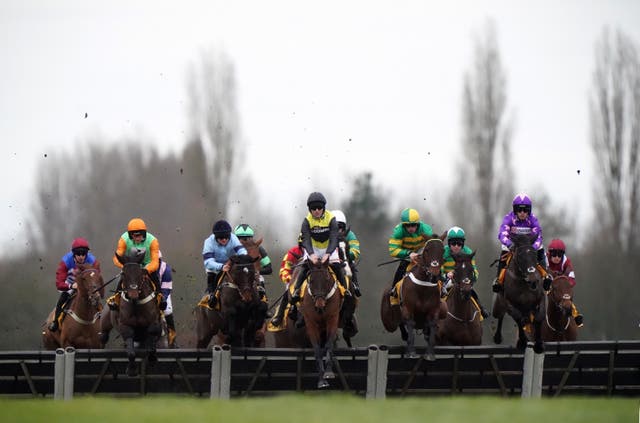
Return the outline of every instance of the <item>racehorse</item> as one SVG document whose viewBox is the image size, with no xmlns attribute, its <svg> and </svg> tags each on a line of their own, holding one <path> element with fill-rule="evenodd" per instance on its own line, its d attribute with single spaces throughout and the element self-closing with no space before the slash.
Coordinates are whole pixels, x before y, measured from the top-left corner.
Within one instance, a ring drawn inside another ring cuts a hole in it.
<svg viewBox="0 0 640 423">
<path fill-rule="evenodd" d="M 542 325 L 542 338 L 544 342 L 553 341 L 575 341 L 577 338 L 577 325 L 572 317 L 573 295 L 573 286 L 568 277 L 564 275 L 554 277 L 550 291 L 546 298 L 546 311 L 544 323 Z"/>
<path fill-rule="evenodd" d="M 541 336 L 541 324 L 545 317 L 545 296 L 542 285 L 542 276 L 537 266 L 537 252 L 531 247 L 537 236 L 536 234 L 511 235 L 512 244 L 512 257 L 507 266 L 504 281 L 504 293 L 494 295 L 493 315 L 498 321 L 493 341 L 499 345 L 502 341 L 502 325 L 505 313 L 509 313 L 518 326 L 518 335 L 517 348 L 524 350 L 528 341 L 524 329 L 528 324 L 532 323 L 533 329 L 534 353 L 544 353 L 544 346 Z"/>
<path fill-rule="evenodd" d="M 258 259 L 247 255 L 236 255 L 229 258 L 230 270 L 223 275 L 219 287 L 219 310 L 211 310 L 202 300 L 196 308 L 197 344 L 198 348 L 206 348 L 212 337 L 217 334 L 221 343 L 228 343 L 234 346 L 260 347 L 264 345 L 264 337 L 259 333 L 263 326 L 267 307 L 265 303 L 260 300 L 257 289 L 254 265 Z"/>
<path fill-rule="evenodd" d="M 249 238 L 241 241 L 246 250 L 248 255 L 254 259 L 254 271 L 256 287 L 257 287 L 260 281 L 261 260 L 262 258 L 260 250 L 260 247 L 263 241 L 262 237 L 257 239 Z M 260 347 L 264 347 L 265 343 L 266 321 L 268 305 L 266 301 L 266 293 L 265 295 L 265 299 L 260 298 L 261 302 L 259 309 L 256 314 L 256 319 L 255 326 L 258 327 L 254 336 L 255 340 L 253 345 Z"/>
<path fill-rule="evenodd" d="M 104 292 L 103 279 L 100 271 L 88 264 L 77 264 L 78 271 L 75 281 L 77 288 L 63 312 L 66 316 L 59 325 L 59 330 L 54 332 L 44 330 L 42 336 L 43 345 L 46 349 L 53 350 L 60 347 L 64 348 L 71 346 L 80 349 L 92 349 L 101 348 L 99 336 L 99 320 L 102 307 L 101 300 Z M 47 326 L 53 321 L 55 310 L 49 314 L 46 322 Z"/>
<path fill-rule="evenodd" d="M 308 261 L 309 271 L 307 282 L 306 291 L 303 296 L 300 308 L 305 321 L 306 333 L 313 347 L 318 373 L 317 388 L 325 388 L 329 386 L 327 379 L 334 379 L 335 375 L 332 370 L 333 360 L 333 348 L 337 335 L 342 296 L 339 289 L 337 281 L 330 270 L 328 261 L 315 263 Z"/>
<path fill-rule="evenodd" d="M 268 330 L 272 337 L 276 348 L 309 348 L 312 346 L 306 333 L 306 330 L 304 326 L 296 324 L 296 317 L 291 315 L 292 306 L 287 303 L 287 311 L 280 327 L 269 326 Z M 302 270 L 302 263 L 293 269 L 291 281 L 295 281 Z M 289 298 L 293 291 L 293 283 L 291 283 L 283 294 Z"/>
<path fill-rule="evenodd" d="M 471 292 L 476 279 L 475 273 L 472 262 L 475 253 L 452 255 L 456 265 L 453 274 L 453 286 L 449 292 L 446 301 L 448 310 L 447 317 L 438 325 L 437 344 L 446 345 L 481 345 L 482 333 L 481 313 L 473 303 L 471 299 Z"/>
<path fill-rule="evenodd" d="M 123 265 L 120 284 L 121 296 L 117 322 L 117 327 L 125 343 L 128 359 L 127 374 L 134 377 L 137 373 L 137 367 L 135 361 L 135 355 L 134 341 L 144 346 L 147 360 L 151 363 L 157 362 L 156 351 L 156 345 L 162 333 L 160 312 L 157 297 L 157 288 L 141 264 L 143 257 L 116 256 Z"/>
<path fill-rule="evenodd" d="M 441 291 L 440 270 L 443 261 L 445 232 L 440 237 L 436 235 L 426 237 L 427 241 L 416 263 L 410 271 L 396 287 L 399 292 L 400 306 L 392 306 L 389 301 L 388 291 L 384 291 L 381 302 L 381 318 L 386 329 L 392 333 L 399 325 L 402 333 L 402 339 L 407 342 L 407 352 L 409 357 L 416 358 L 415 345 L 415 329 L 422 329 L 427 346 L 425 358 L 430 361 L 435 360 L 434 347 L 436 342 L 437 320 L 445 318 L 447 311 L 447 306 L 440 298 Z"/>
</svg>

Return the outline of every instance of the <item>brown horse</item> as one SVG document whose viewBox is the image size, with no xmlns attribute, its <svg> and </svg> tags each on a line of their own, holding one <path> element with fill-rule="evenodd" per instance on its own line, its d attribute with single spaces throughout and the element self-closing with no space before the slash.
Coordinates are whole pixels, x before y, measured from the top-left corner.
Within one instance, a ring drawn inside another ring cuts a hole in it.
<svg viewBox="0 0 640 423">
<path fill-rule="evenodd" d="M 306 333 L 305 327 L 300 325 L 296 325 L 296 320 L 289 312 L 291 309 L 291 305 L 287 303 L 287 311 L 283 320 L 283 324 L 279 327 L 269 327 L 268 332 L 273 339 L 273 342 L 276 348 L 310 348 L 312 345 Z M 294 268 L 291 280 L 293 281 L 297 280 L 298 275 L 302 270 L 302 264 Z M 283 294 L 289 298 L 293 291 L 293 283 L 291 283 Z"/>
<path fill-rule="evenodd" d="M 262 255 L 260 251 L 260 247 L 263 241 L 262 237 L 257 239 L 249 238 L 240 240 L 247 251 L 247 254 L 254 259 L 254 271 L 256 288 L 260 282 L 261 275 L 260 275 Z M 255 325 L 260 327 L 258 327 L 254 336 L 255 340 L 254 345 L 258 347 L 265 347 L 266 320 L 268 307 L 268 303 L 266 301 L 266 293 L 264 299 L 261 299 L 264 305 L 260 307 L 260 315 L 256 316 L 256 321 Z"/>
<path fill-rule="evenodd" d="M 336 280 L 330 271 L 328 262 L 313 263 L 308 260 L 309 272 L 306 289 L 300 306 L 305 322 L 306 333 L 313 347 L 318 373 L 317 388 L 325 388 L 329 386 L 327 379 L 335 378 L 332 368 L 333 362 L 333 347 L 337 336 L 338 326 L 342 297 Z"/>
<path fill-rule="evenodd" d="M 445 232 L 439 237 L 435 235 L 429 237 L 416 264 L 401 282 L 402 284 L 399 290 L 400 306 L 391 306 L 389 300 L 388 291 L 384 291 L 381 303 L 381 318 L 386 329 L 392 333 L 399 325 L 402 333 L 402 339 L 407 342 L 407 352 L 409 357 L 416 358 L 415 345 L 415 329 L 422 329 L 427 346 L 426 359 L 431 361 L 435 360 L 434 347 L 436 342 L 437 320 L 445 318 L 447 310 L 446 304 L 440 300 L 441 291 L 440 270 L 443 261 Z"/>
<path fill-rule="evenodd" d="M 567 276 L 562 275 L 554 278 L 552 284 L 550 292 L 546 297 L 546 314 L 544 322 L 542 325 L 542 338 L 544 342 L 553 341 L 575 341 L 577 338 L 577 325 L 572 317 L 573 295 L 573 286 Z"/>
<path fill-rule="evenodd" d="M 542 285 L 542 276 L 537 266 L 537 254 L 532 245 L 536 238 L 536 234 L 529 235 L 512 235 L 512 257 L 507 267 L 504 282 L 504 292 L 494 296 L 493 316 L 498 319 L 496 330 L 493 341 L 498 344 L 502 342 L 502 325 L 505 313 L 510 314 L 518 326 L 518 336 L 517 347 L 524 351 L 528 339 L 523 329 L 529 324 L 533 324 L 534 353 L 544 353 L 544 346 L 541 336 L 541 324 L 545 317 L 545 296 Z"/>
<path fill-rule="evenodd" d="M 50 350 L 72 346 L 76 348 L 91 349 L 101 348 L 99 333 L 99 324 L 100 312 L 102 308 L 101 299 L 104 292 L 103 281 L 100 271 L 87 264 L 81 264 L 77 265 L 78 273 L 75 280 L 77 289 L 62 314 L 67 316 L 62 320 L 58 331 L 54 332 L 47 330 L 43 331 L 42 338 L 44 347 Z M 47 326 L 52 322 L 55 310 L 49 314 L 46 322 Z"/>
<path fill-rule="evenodd" d="M 257 289 L 255 269 L 254 265 L 259 260 L 248 255 L 236 255 L 229 258 L 230 270 L 223 275 L 220 284 L 219 310 L 211 310 L 202 300 L 195 309 L 196 316 L 197 348 L 206 348 L 214 335 L 218 335 L 218 343 L 228 343 L 235 346 L 259 347 L 264 345 L 264 337 L 261 332 L 266 314 L 267 305 L 260 300 Z"/>
<path fill-rule="evenodd" d="M 453 278 L 453 286 L 446 299 L 448 309 L 447 316 L 438 326 L 438 344 L 445 345 L 480 345 L 482 338 L 481 314 L 471 300 L 471 292 L 476 279 L 475 272 L 472 263 L 475 252 L 469 255 L 465 254 L 453 255 L 455 266 Z"/>
<path fill-rule="evenodd" d="M 133 258 L 128 256 L 122 257 L 116 256 L 123 265 L 120 283 L 121 297 L 117 321 L 117 327 L 125 343 L 128 359 L 127 374 L 132 377 L 137 374 L 135 343 L 144 345 L 147 360 L 151 363 L 157 362 L 156 351 L 157 343 L 162 333 L 160 312 L 157 297 L 157 288 L 141 264 L 142 257 Z"/>
</svg>

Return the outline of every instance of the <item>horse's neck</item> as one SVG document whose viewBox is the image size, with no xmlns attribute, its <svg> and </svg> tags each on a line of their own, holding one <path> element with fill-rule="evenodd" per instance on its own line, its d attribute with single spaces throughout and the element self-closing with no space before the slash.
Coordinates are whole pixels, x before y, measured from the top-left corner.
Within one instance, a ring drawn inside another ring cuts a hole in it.
<svg viewBox="0 0 640 423">
<path fill-rule="evenodd" d="M 468 312 L 473 311 L 473 307 L 471 307 L 471 302 L 470 298 L 464 299 L 461 291 L 458 284 L 454 282 L 454 286 L 448 298 L 451 298 L 451 301 L 448 301 L 448 306 L 454 314 L 457 313 L 463 313 L 460 317 L 462 318 L 467 317 Z"/>
<path fill-rule="evenodd" d="M 98 308 L 91 305 L 89 296 L 87 292 L 76 291 L 76 292 L 70 303 L 69 310 L 72 310 L 75 314 L 84 319 L 88 320 L 93 317 Z"/>
</svg>

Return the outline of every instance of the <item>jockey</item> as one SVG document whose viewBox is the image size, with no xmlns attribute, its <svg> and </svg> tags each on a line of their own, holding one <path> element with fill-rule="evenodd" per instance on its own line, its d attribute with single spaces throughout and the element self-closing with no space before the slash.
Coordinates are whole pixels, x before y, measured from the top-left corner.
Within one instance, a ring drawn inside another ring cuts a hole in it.
<svg viewBox="0 0 640 423">
<path fill-rule="evenodd" d="M 443 288 L 443 296 L 447 294 L 448 289 L 453 285 L 453 275 L 455 267 L 455 261 L 452 255 L 463 254 L 470 255 L 473 253 L 472 249 L 465 244 L 465 232 L 461 227 L 455 226 L 448 230 L 447 235 L 447 244 L 444 251 L 444 262 L 441 269 L 443 275 L 447 281 Z M 471 295 L 475 300 L 480 308 L 483 318 L 487 318 L 489 314 L 481 304 L 478 297 L 477 293 L 473 287 L 471 289 Z M 472 264 L 474 271 L 474 282 L 478 280 L 479 274 L 474 256 L 472 260 Z"/>
<path fill-rule="evenodd" d="M 547 268 L 546 257 L 543 244 L 542 229 L 536 217 L 531 213 L 532 207 L 532 202 L 527 194 L 519 193 L 513 200 L 512 204 L 513 210 L 504 216 L 502 223 L 499 230 L 498 237 L 502 245 L 502 250 L 497 271 L 497 276 L 493 283 L 492 288 L 494 292 L 503 292 L 504 272 L 501 271 L 506 268 L 508 255 L 512 242 L 510 238 L 512 234 L 535 234 L 537 237 L 533 244 L 533 248 L 537 250 L 538 268 L 544 279 L 544 289 L 548 291 L 551 284 L 551 278 L 547 272 Z"/>
<path fill-rule="evenodd" d="M 261 300 L 266 296 L 265 281 L 264 275 L 271 275 L 273 271 L 272 269 L 271 260 L 265 248 L 261 245 L 259 246 L 260 260 L 260 269 L 258 281 L 258 290 Z M 247 242 L 253 240 L 254 234 L 254 230 L 247 224 L 240 224 L 234 229 L 234 233 L 243 245 Z"/>
<path fill-rule="evenodd" d="M 158 271 L 160 282 L 160 286 L 163 297 L 163 301 L 161 303 L 161 310 L 164 306 L 164 315 L 168 331 L 167 338 L 169 347 L 175 347 L 176 331 L 174 317 L 172 311 L 172 299 L 171 295 L 172 291 L 172 272 L 173 270 L 167 262 L 163 260 L 161 251 L 159 251 L 160 262 Z"/>
<path fill-rule="evenodd" d="M 389 295 L 395 296 L 395 286 L 404 276 L 407 270 L 410 262 L 415 263 L 418 257 L 417 251 L 423 247 L 426 243 L 425 235 L 429 237 L 433 235 L 433 230 L 429 225 L 420 220 L 419 214 L 417 210 L 410 208 L 405 208 L 401 213 L 401 223 L 396 225 L 388 242 L 388 248 L 389 254 L 393 257 L 401 260 L 393 278 L 392 285 Z"/>
<path fill-rule="evenodd" d="M 100 271 L 100 264 L 93 254 L 89 252 L 90 248 L 87 240 L 79 237 L 74 239 L 71 246 L 71 250 L 64 255 L 59 263 L 56 273 L 56 287 L 60 294 L 56 307 L 52 323 L 49 325 L 48 329 L 53 332 L 59 330 L 58 319 L 62 311 L 62 308 L 75 292 L 76 287 L 75 278 L 78 271 L 77 264 L 90 264 Z"/>
<path fill-rule="evenodd" d="M 210 295 L 209 302 L 209 307 L 213 308 L 217 303 L 216 294 L 218 288 L 218 284 L 224 273 L 230 271 L 230 265 L 226 263 L 232 255 L 247 254 L 247 251 L 233 232 L 230 225 L 226 220 L 219 220 L 214 223 L 212 230 L 212 235 L 205 239 L 202 252 L 204 267 L 207 274 L 207 291 Z"/>
<path fill-rule="evenodd" d="M 338 251 L 341 262 L 349 264 L 344 270 L 348 271 L 347 276 L 349 276 L 353 285 L 355 295 L 358 297 L 362 296 L 357 278 L 357 269 L 356 267 L 360 257 L 360 243 L 355 234 L 347 225 L 346 215 L 340 210 L 333 210 L 332 213 L 336 219 L 338 226 Z"/>
<path fill-rule="evenodd" d="M 304 251 L 302 247 L 302 234 L 299 234 L 297 245 L 289 249 L 282 259 L 279 274 L 281 281 L 285 284 L 286 288 L 279 305 L 276 315 L 272 318 L 271 322 L 273 326 L 280 326 L 281 323 L 284 316 L 286 305 L 289 300 L 288 295 L 287 296 L 289 286 L 291 282 L 293 271 L 296 266 L 303 262 L 304 258 Z"/>
<path fill-rule="evenodd" d="M 305 251 L 305 257 L 315 263 L 328 261 L 336 276 L 339 282 L 345 289 L 345 295 L 350 295 L 346 281 L 344 272 L 338 253 L 338 226 L 336 220 L 331 212 L 326 210 L 326 200 L 323 194 L 319 192 L 312 192 L 307 199 L 307 204 L 309 212 L 302 223 L 301 228 L 303 248 Z M 300 299 L 300 288 L 304 280 L 307 276 L 309 269 L 305 266 L 296 281 L 294 286 L 294 290 L 290 302 L 295 305 Z"/>
<path fill-rule="evenodd" d="M 117 267 L 122 268 L 123 264 L 119 261 L 118 256 L 134 256 L 138 254 L 143 254 L 144 258 L 141 264 L 155 285 L 156 291 L 160 286 L 160 281 L 158 271 L 160 261 L 159 252 L 159 241 L 155 236 L 148 232 L 145 222 L 140 218 L 134 218 L 129 221 L 127 231 L 123 233 L 119 239 L 115 253 L 112 260 Z M 116 309 L 120 300 L 113 297 L 119 297 L 119 293 L 107 300 L 107 303 L 111 309 Z M 164 300 L 162 300 L 161 307 L 164 305 Z"/>
<path fill-rule="evenodd" d="M 575 276 L 573 266 L 571 260 L 566 254 L 566 247 L 564 242 L 559 239 L 553 239 L 548 246 L 547 252 L 547 256 L 549 264 L 549 272 L 555 276 L 563 275 L 567 276 L 572 286 L 575 286 Z M 572 303 L 572 315 L 578 327 L 583 327 L 583 315 L 579 313 L 574 303 Z"/>
</svg>

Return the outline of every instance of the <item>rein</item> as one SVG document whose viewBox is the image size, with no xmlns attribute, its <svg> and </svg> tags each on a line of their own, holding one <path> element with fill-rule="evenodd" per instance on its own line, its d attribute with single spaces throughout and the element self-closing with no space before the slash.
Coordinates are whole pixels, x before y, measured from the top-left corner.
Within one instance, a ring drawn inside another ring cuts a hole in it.
<svg viewBox="0 0 640 423">
<path fill-rule="evenodd" d="M 546 323 L 551 330 L 558 333 L 563 333 L 569 327 L 571 319 L 571 316 L 567 316 L 567 321 L 564 327 L 560 330 L 557 329 L 553 327 L 553 326 L 549 321 L 549 313 L 548 304 L 549 300 L 548 299 L 548 295 L 545 295 L 545 319 Z"/>
</svg>

